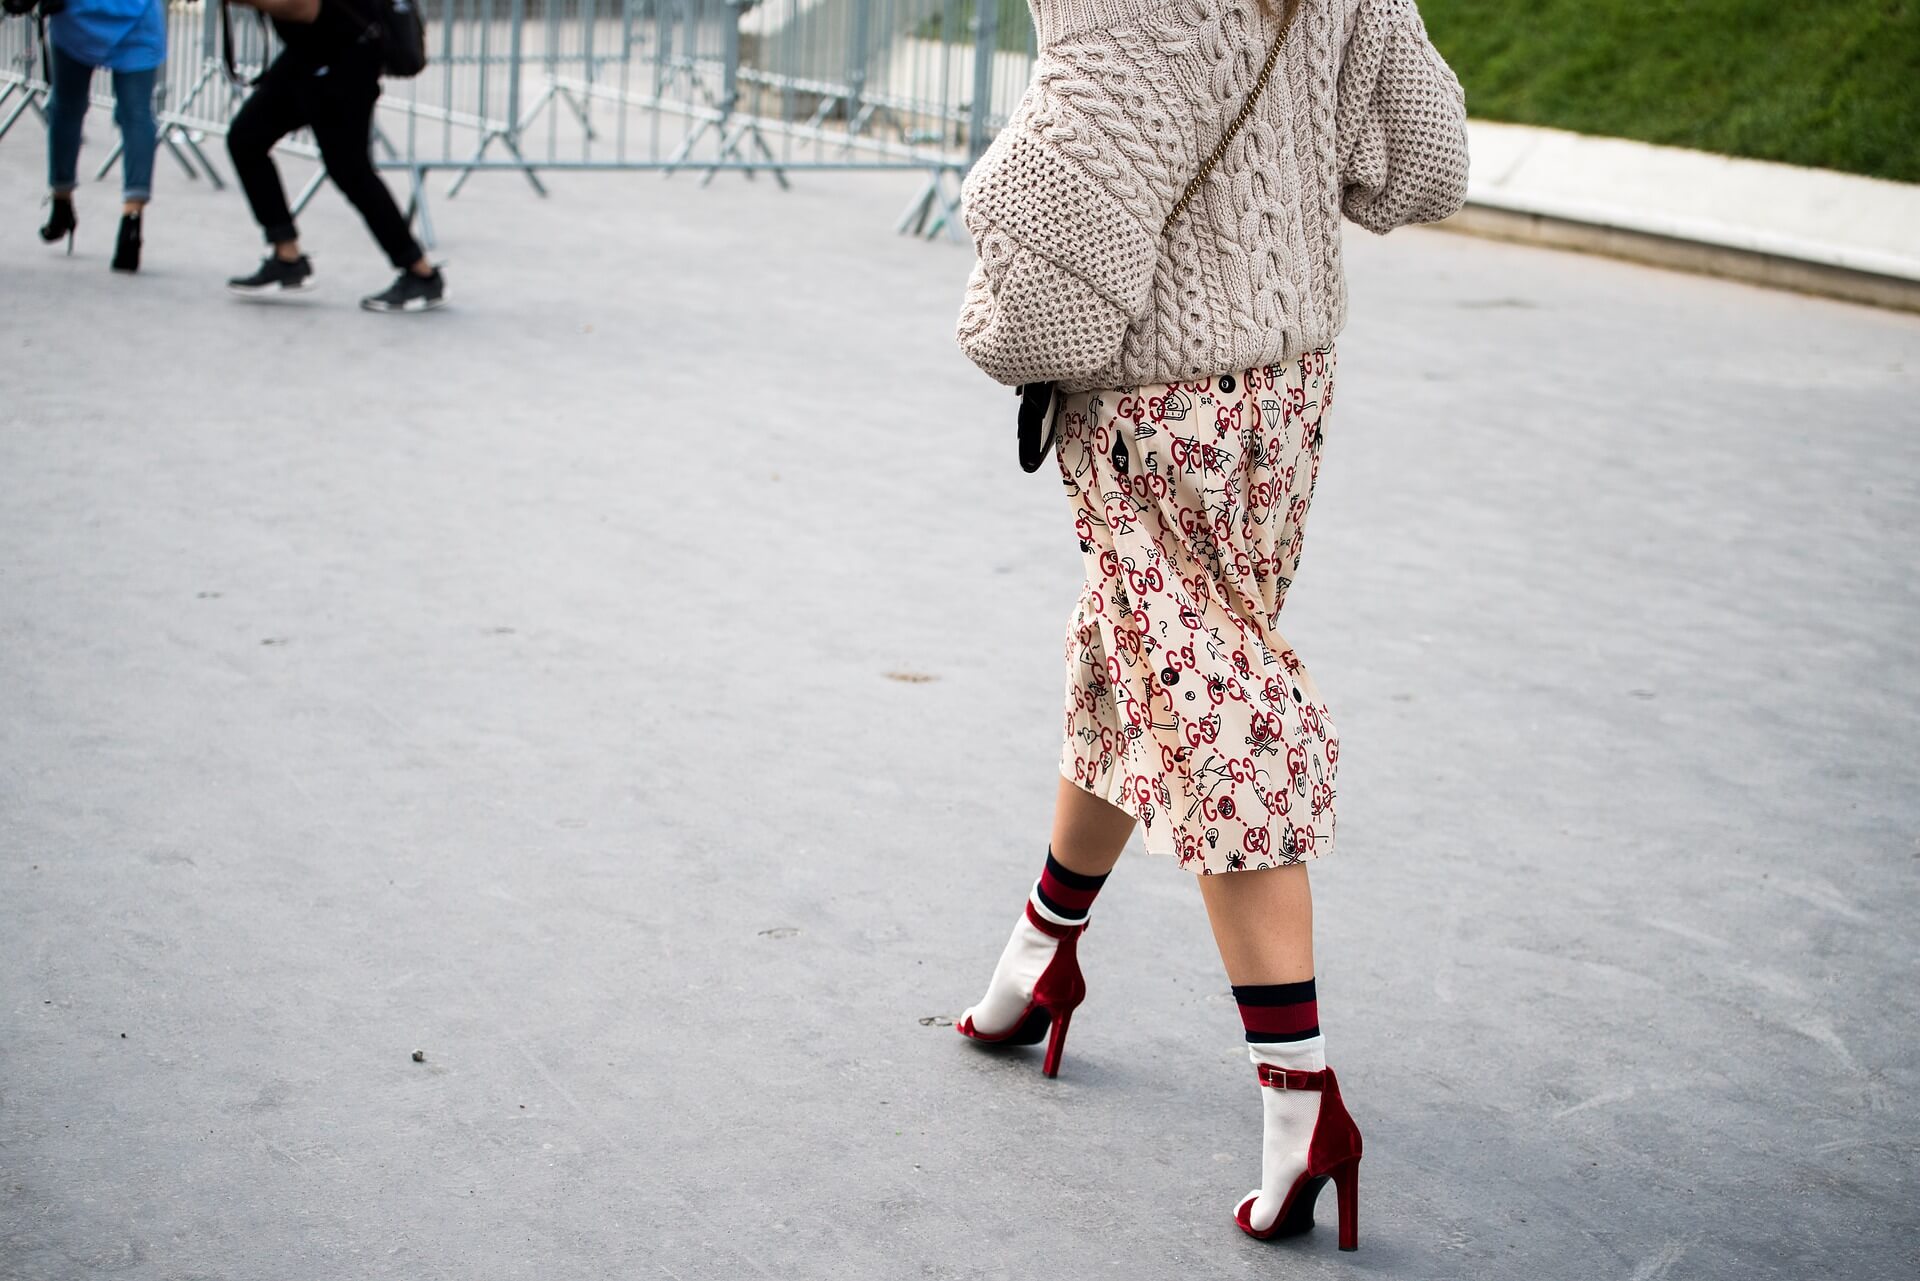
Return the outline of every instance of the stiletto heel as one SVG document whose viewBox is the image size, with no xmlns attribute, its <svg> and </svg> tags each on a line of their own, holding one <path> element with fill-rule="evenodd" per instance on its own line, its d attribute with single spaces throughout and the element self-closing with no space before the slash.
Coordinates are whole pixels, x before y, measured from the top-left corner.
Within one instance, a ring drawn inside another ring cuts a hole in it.
<svg viewBox="0 0 1920 1281">
<path fill-rule="evenodd" d="M 1069 1009 L 1054 1020 L 1043 1066 L 1043 1074 L 1049 1078 L 1056 1078 L 1073 1010 Z"/>
<path fill-rule="evenodd" d="M 1077 943 L 1087 927 L 1085 922 L 1067 927 L 1043 918 L 1029 903 L 1025 919 L 1027 924 L 1057 941 L 1055 952 L 1036 982 L 1027 1006 L 1004 1033 L 986 1034 L 974 1028 L 971 1015 L 961 1018 L 954 1028 L 959 1034 L 988 1045 L 1025 1046 L 1048 1041 L 1042 1071 L 1049 1079 L 1057 1076 L 1067 1032 L 1074 1011 L 1085 998 L 1086 988 L 1077 960 Z"/>
<path fill-rule="evenodd" d="M 1235 1210 L 1235 1222 L 1249 1235 L 1264 1240 L 1298 1235 L 1313 1229 L 1313 1207 L 1322 1188 L 1330 1181 L 1336 1185 L 1340 1250 L 1357 1250 L 1358 1224 L 1358 1168 L 1362 1151 L 1362 1136 L 1345 1107 L 1332 1068 L 1304 1072 L 1260 1062 L 1257 1073 L 1262 1087 L 1284 1091 L 1315 1091 L 1321 1094 L 1320 1106 L 1305 1156 L 1305 1168 L 1290 1188 L 1271 1224 L 1262 1230 L 1252 1226 L 1252 1209 L 1262 1190 L 1246 1196 Z"/>
<path fill-rule="evenodd" d="M 1358 1159 L 1334 1170 L 1331 1175 L 1336 1187 L 1338 1211 L 1338 1248 L 1343 1251 L 1357 1251 L 1358 1225 Z"/>
</svg>

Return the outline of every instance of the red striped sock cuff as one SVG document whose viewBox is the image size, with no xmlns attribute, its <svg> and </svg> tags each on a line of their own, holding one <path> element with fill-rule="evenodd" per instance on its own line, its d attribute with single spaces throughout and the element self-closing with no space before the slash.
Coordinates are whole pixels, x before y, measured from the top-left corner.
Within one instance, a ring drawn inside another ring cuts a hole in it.
<svg viewBox="0 0 1920 1281">
<path fill-rule="evenodd" d="M 1074 872 L 1060 864 L 1049 851 L 1043 872 L 1035 888 L 1035 895 L 1041 906 L 1059 918 L 1076 922 L 1086 917 L 1094 900 L 1107 877 L 1086 875 Z"/>
<path fill-rule="evenodd" d="M 1247 1041 L 1251 1043 L 1273 1043 L 1303 1040 L 1319 1035 L 1315 981 L 1310 979 L 1299 983 L 1268 985 L 1234 985 L 1232 990 L 1242 1018 Z"/>
</svg>

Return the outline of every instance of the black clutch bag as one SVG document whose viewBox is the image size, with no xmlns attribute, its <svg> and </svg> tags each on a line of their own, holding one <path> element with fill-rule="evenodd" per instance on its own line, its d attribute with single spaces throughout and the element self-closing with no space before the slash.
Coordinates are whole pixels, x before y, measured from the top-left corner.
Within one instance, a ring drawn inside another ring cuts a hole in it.
<svg viewBox="0 0 1920 1281">
<path fill-rule="evenodd" d="M 1025 472 L 1032 473 L 1040 467 L 1053 443 L 1054 431 L 1053 407 L 1055 383 L 1026 383 L 1015 390 L 1022 397 L 1018 415 L 1018 449 L 1020 465 Z"/>
</svg>

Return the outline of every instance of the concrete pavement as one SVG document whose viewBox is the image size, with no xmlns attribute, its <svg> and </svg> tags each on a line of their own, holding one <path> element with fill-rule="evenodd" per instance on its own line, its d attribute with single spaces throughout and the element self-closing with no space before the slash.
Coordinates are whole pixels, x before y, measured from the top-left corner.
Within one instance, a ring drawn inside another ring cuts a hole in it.
<svg viewBox="0 0 1920 1281">
<path fill-rule="evenodd" d="M 1920 318 L 1431 231 L 1349 236 L 1353 312 L 1291 629 L 1344 731 L 1342 847 L 1316 870 L 1323 1022 L 1366 1143 L 1362 1251 L 1246 1241 L 1227 1215 L 1258 1174 L 1258 1099 L 1195 893 L 1170 865 L 1124 860 L 1084 948 L 1091 990 L 1055 1083 L 1031 1058 L 981 1055 L 940 1024 L 974 998 L 1041 857 L 1058 721 L 1059 641 L 1079 572 L 1057 487 L 1014 467 L 1012 397 L 968 368 L 949 340 L 966 253 L 885 234 L 914 179 L 802 176 L 785 195 L 769 184 L 554 175 L 548 203 L 501 175 L 436 208 L 456 305 L 428 318 L 369 317 L 351 306 L 386 270 L 331 191 L 304 225 L 327 292 L 297 309 L 230 304 L 216 286 L 258 251 L 240 203 L 162 174 L 141 278 L 110 277 L 111 190 L 87 186 L 73 261 L 33 242 L 38 151 L 14 137 L 0 154 L 0 1277 L 53 1278 L 1316 1278 L 1899 1278 L 1914 1275 L 1920 827 Z"/>
<path fill-rule="evenodd" d="M 1920 185 L 1552 129 L 1474 120 L 1470 124 L 1472 163 L 1468 208 L 1447 223 L 1452 228 L 1525 242 L 1573 248 L 1920 313 Z"/>
</svg>

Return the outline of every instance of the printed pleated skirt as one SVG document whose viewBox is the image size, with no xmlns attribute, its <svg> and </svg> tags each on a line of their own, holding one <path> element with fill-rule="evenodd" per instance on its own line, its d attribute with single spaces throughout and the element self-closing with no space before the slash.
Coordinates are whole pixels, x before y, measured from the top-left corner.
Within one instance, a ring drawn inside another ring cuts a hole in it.
<svg viewBox="0 0 1920 1281">
<path fill-rule="evenodd" d="M 1056 417 L 1058 461 L 1071 503 L 1087 577 L 1068 630 L 1063 776 L 1142 822 L 1147 848 L 1198 874 L 1290 865 L 1329 852 L 1334 838 L 1338 737 L 1305 667 L 1276 625 L 1299 562 L 1333 384 L 1334 352 L 1328 347 L 1291 363 L 1191 382 L 1081 393 L 1064 397 Z"/>
</svg>

